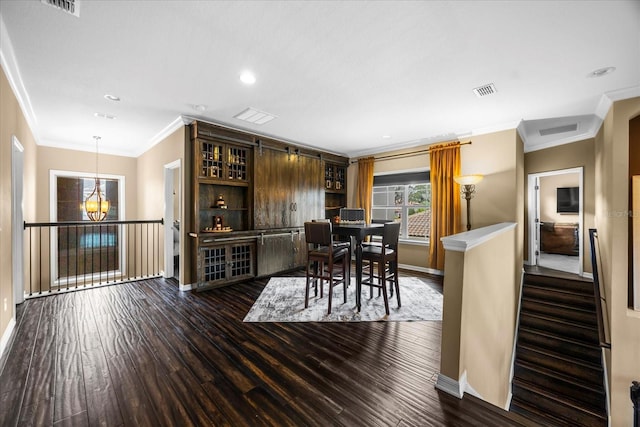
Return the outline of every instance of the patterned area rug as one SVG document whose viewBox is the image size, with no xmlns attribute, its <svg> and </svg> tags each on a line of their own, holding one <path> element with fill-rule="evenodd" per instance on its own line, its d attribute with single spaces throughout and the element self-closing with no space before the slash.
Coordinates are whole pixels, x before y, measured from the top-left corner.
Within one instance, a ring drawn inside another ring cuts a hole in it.
<svg viewBox="0 0 640 427">
<path fill-rule="evenodd" d="M 304 309 L 305 277 L 275 277 L 270 279 L 260 295 L 244 319 L 244 322 L 333 322 L 366 321 L 413 321 L 442 320 L 443 295 L 426 282 L 414 277 L 401 277 L 399 282 L 402 307 L 398 309 L 396 295 L 389 297 L 390 315 L 385 314 L 383 296 L 377 297 L 378 290 L 374 288 L 374 297 L 369 299 L 369 287 L 363 286 L 361 311 L 358 313 L 355 306 L 355 278 L 348 287 L 347 303 L 344 303 L 342 285 L 334 288 L 332 313 L 328 316 L 328 286 L 325 282 L 324 298 L 314 297 L 313 287 L 310 291 L 309 307 Z"/>
</svg>

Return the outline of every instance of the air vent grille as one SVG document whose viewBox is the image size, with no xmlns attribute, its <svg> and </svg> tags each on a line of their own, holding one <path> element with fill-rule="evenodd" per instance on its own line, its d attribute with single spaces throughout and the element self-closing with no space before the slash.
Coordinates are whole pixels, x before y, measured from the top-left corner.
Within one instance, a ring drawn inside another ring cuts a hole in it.
<svg viewBox="0 0 640 427">
<path fill-rule="evenodd" d="M 473 89 L 473 91 L 476 95 L 478 98 L 490 95 L 496 93 L 497 91 L 494 84 L 490 83 Z"/>
<path fill-rule="evenodd" d="M 80 0 L 41 0 L 42 3 L 56 8 L 74 16 L 79 17 Z"/>
<path fill-rule="evenodd" d="M 571 124 L 544 129 L 540 129 L 539 132 L 540 136 L 545 136 L 562 133 L 576 131 L 578 126 L 577 123 L 572 123 L 574 124 Z"/>
<path fill-rule="evenodd" d="M 235 115 L 234 118 L 252 123 L 261 125 L 266 123 L 278 117 L 272 114 L 257 110 L 257 109 L 249 107 L 243 111 Z"/>
</svg>

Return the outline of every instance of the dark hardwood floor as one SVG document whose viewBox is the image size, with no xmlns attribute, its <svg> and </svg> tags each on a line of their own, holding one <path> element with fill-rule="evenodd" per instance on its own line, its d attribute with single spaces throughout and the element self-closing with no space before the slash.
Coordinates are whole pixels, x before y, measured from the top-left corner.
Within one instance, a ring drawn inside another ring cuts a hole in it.
<svg viewBox="0 0 640 427">
<path fill-rule="evenodd" d="M 16 327 L 11 343 L 0 363 L 0 425 L 61 425 L 220 426 L 288 425 L 349 426 L 500 426 L 527 425 L 526 421 L 471 397 L 459 400 L 433 387 L 439 370 L 441 322 L 297 323 L 245 323 L 241 322 L 267 281 L 258 280 L 200 293 L 193 292 L 179 293 L 175 281 L 158 279 L 99 288 L 28 300 L 19 307 Z M 435 278 L 422 277 L 439 286 Z"/>
</svg>

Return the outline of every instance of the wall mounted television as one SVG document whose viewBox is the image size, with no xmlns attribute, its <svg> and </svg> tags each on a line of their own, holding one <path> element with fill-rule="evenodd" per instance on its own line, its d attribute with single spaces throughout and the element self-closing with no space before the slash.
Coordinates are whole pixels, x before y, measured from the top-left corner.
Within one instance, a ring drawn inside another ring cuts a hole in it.
<svg viewBox="0 0 640 427">
<path fill-rule="evenodd" d="M 575 214 L 579 214 L 579 187 L 558 187 L 557 190 L 557 213 Z"/>
</svg>

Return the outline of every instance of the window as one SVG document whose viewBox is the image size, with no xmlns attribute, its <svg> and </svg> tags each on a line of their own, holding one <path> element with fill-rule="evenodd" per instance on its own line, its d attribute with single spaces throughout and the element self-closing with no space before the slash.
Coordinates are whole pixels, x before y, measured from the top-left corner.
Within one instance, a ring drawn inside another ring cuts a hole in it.
<svg viewBox="0 0 640 427">
<path fill-rule="evenodd" d="M 105 274 L 120 271 L 123 267 L 123 239 L 122 230 L 116 225 L 108 225 L 104 223 L 91 223 L 84 209 L 84 202 L 94 189 L 96 177 L 86 174 L 63 171 L 51 171 L 51 187 L 52 191 L 51 218 L 52 222 L 86 222 L 93 225 L 88 227 L 78 226 L 56 227 L 53 248 L 55 261 L 52 265 L 52 275 L 57 283 L 79 279 L 91 273 Z M 123 207 L 120 201 L 124 199 L 124 176 L 109 176 L 100 178 L 101 189 L 111 204 L 106 220 L 118 220 L 122 218 Z"/>
<path fill-rule="evenodd" d="M 374 176 L 372 210 L 372 220 L 398 221 L 402 223 L 400 238 L 406 240 L 429 241 L 431 210 L 431 189 L 428 171 L 386 175 Z"/>
</svg>

